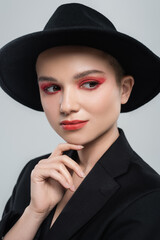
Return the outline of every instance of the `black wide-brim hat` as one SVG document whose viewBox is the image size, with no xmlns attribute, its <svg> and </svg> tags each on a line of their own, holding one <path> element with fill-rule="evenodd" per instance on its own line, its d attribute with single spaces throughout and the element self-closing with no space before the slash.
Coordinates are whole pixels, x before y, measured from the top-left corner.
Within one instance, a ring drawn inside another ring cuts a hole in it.
<svg viewBox="0 0 160 240">
<path fill-rule="evenodd" d="M 149 101 L 160 92 L 160 58 L 158 57 L 145 46 L 141 43 L 133 38 L 117 31 L 113 24 L 104 16 L 95 10 L 81 4 L 75 3 L 61 5 L 57 10 L 56 10 L 47 23 L 43 31 L 32 33 L 16 39 L 4 46 L 0 51 L 0 84 L 3 90 L 14 99 L 24 105 L 36 110 L 43 111 L 40 98 L 35 66 L 38 55 L 45 50 L 56 46 L 73 45 L 80 45 L 94 48 L 105 51 L 117 59 L 125 71 L 125 73 L 133 76 L 135 80 L 135 84 L 128 102 L 121 106 L 121 112 L 127 112 L 135 109 L 143 105 Z"/>
</svg>

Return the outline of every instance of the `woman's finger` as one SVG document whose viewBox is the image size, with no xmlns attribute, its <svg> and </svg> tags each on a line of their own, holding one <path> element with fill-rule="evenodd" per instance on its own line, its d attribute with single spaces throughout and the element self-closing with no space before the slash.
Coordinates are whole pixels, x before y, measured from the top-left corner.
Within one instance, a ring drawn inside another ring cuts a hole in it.
<svg viewBox="0 0 160 240">
<path fill-rule="evenodd" d="M 81 168 L 78 164 L 77 162 L 76 162 L 72 159 L 66 155 L 62 155 L 60 156 L 55 157 L 51 158 L 50 157 L 50 161 L 51 161 L 59 163 L 62 163 L 69 168 L 74 171 L 77 175 L 81 177 L 85 177 L 85 175 Z"/>
<path fill-rule="evenodd" d="M 59 183 L 65 188 L 69 189 L 69 188 L 73 191 L 75 191 L 74 187 L 71 183 L 71 186 L 66 180 L 66 179 L 61 173 L 54 169 L 50 168 L 39 168 L 38 166 L 32 171 L 31 178 L 34 183 L 42 183 L 46 181 L 47 179 L 51 178 L 53 180 L 57 181 Z"/>
<path fill-rule="evenodd" d="M 69 188 L 73 191 L 75 191 L 75 186 L 73 184 L 69 184 L 66 180 L 66 178 L 59 172 L 53 169 L 50 169 L 50 177 L 58 182 L 65 188 L 69 189 Z"/>
<path fill-rule="evenodd" d="M 42 162 L 38 163 L 39 165 L 39 169 L 53 169 L 59 172 L 63 175 L 66 180 L 66 183 L 67 181 L 70 185 L 74 185 L 73 180 L 70 173 L 64 164 L 65 163 L 63 163 L 59 161 L 57 163 L 57 161 L 52 162 L 40 161 Z"/>
<path fill-rule="evenodd" d="M 69 184 L 70 186 L 74 186 L 73 180 L 70 173 L 63 163 L 60 163 L 56 170 L 57 170 L 64 176 L 66 180 Z"/>
<path fill-rule="evenodd" d="M 62 143 L 57 146 L 57 147 L 52 153 L 49 157 L 49 158 L 52 157 L 58 156 L 62 155 L 64 151 L 67 151 L 72 149 L 73 150 L 80 150 L 84 147 L 82 145 L 78 145 L 66 143 Z"/>
</svg>

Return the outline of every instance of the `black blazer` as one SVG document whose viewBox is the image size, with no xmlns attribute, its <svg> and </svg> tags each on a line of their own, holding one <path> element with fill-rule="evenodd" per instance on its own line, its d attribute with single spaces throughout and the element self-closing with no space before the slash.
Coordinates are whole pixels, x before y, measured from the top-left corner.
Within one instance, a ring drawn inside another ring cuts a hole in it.
<svg viewBox="0 0 160 240">
<path fill-rule="evenodd" d="M 128 143 L 122 130 L 119 128 L 120 136 L 104 154 L 95 165 L 78 188 L 66 205 L 54 224 L 50 230 L 49 226 L 56 207 L 53 210 L 40 227 L 35 239 L 56 240 L 109 240 L 160 240 L 160 176 L 137 155 L 131 148 Z M 0 227 L 0 235 L 1 237 L 8 231 L 21 215 L 28 204 L 30 200 L 30 174 L 35 165 L 41 159 L 46 158 L 50 155 L 46 155 L 30 161 L 24 168 L 19 177 L 11 197 L 6 205 Z M 68 151 L 67 154 L 76 160 L 76 151 Z"/>
</svg>

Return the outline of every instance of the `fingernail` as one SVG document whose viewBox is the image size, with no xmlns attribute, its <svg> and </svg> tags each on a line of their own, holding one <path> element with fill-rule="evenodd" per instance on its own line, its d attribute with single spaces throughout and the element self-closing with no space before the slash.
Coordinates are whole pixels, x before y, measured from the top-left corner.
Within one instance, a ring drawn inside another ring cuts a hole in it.
<svg viewBox="0 0 160 240">
<path fill-rule="evenodd" d="M 76 146 L 80 149 L 84 148 L 84 146 L 80 145 Z"/>
<path fill-rule="evenodd" d="M 80 173 L 80 176 L 84 178 L 85 176 L 85 174 L 82 170 Z"/>
<path fill-rule="evenodd" d="M 70 189 L 73 191 L 77 190 L 76 189 L 74 185 L 71 185 Z"/>
<path fill-rule="evenodd" d="M 67 183 L 65 184 L 67 188 L 70 188 L 70 184 Z"/>
</svg>

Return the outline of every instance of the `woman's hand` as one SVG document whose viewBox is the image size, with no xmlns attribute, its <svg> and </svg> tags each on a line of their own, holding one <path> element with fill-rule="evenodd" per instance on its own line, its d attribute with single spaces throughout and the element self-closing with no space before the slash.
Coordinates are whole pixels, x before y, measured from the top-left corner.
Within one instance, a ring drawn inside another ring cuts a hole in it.
<svg viewBox="0 0 160 240">
<path fill-rule="evenodd" d="M 83 148 L 81 145 L 75 145 L 67 143 L 59 144 L 58 146 L 48 159 L 41 160 L 34 168 L 31 174 L 31 201 L 29 207 L 31 211 L 35 214 L 41 215 L 45 218 L 53 208 L 62 198 L 66 189 L 70 189 L 71 191 L 75 191 L 71 174 L 70 172 L 75 172 L 79 177 L 84 177 L 84 174 L 79 165 L 72 159 L 66 155 L 63 155 L 63 152 L 71 149 L 75 150 L 79 150 Z"/>
</svg>

